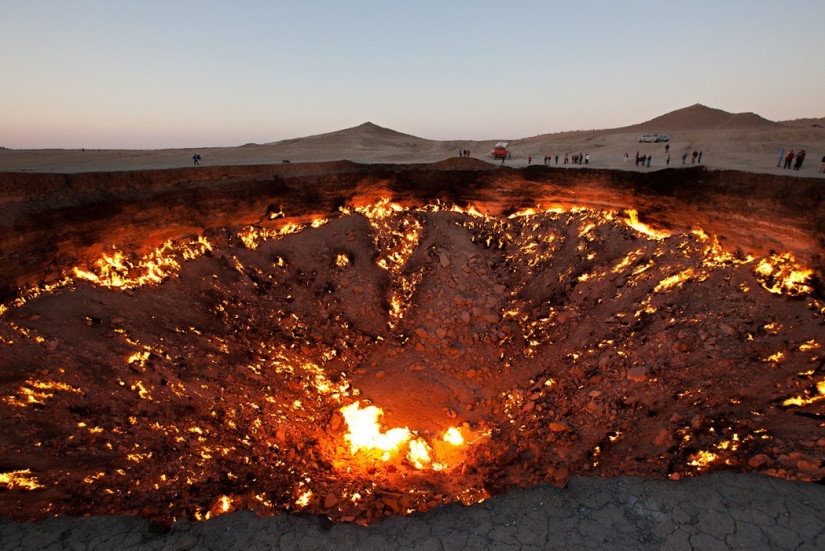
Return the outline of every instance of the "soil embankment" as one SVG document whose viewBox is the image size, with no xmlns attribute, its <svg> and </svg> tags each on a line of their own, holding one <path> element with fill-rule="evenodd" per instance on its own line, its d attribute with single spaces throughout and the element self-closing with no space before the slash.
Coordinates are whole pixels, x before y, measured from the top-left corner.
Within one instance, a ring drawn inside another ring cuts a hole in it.
<svg viewBox="0 0 825 551">
<path fill-rule="evenodd" d="M 480 161 L 454 159 L 430 165 L 360 165 L 344 161 L 336 163 L 187 168 L 164 170 L 62 174 L 0 173 L 0 260 L 5 267 L 2 296 L 7 298 L 19 287 L 52 282 L 78 265 L 88 263 L 113 246 L 140 254 L 168 240 L 200 234 L 209 229 L 235 225 L 264 224 L 275 212 L 294 219 L 329 215 L 345 204 L 370 202 L 385 197 L 410 207 L 439 201 L 465 206 L 474 205 L 489 214 L 506 214 L 530 207 L 579 206 L 611 210 L 636 209 L 648 224 L 674 230 L 700 229 L 718 236 L 723 247 L 759 255 L 772 251 L 793 253 L 822 277 L 821 251 L 825 248 L 825 188 L 821 180 L 703 169 L 661 170 L 642 174 L 610 170 L 570 170 L 538 166 L 521 169 L 498 168 Z"/>
</svg>

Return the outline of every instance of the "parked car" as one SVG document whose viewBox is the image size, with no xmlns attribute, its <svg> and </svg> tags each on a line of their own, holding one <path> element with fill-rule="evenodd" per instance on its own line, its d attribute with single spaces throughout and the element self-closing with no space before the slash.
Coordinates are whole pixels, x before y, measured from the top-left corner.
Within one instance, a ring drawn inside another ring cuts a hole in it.
<svg viewBox="0 0 825 551">
<path fill-rule="evenodd" d="M 509 154 L 509 144 L 506 142 L 500 142 L 496 144 L 491 153 L 494 159 L 505 159 Z"/>
<path fill-rule="evenodd" d="M 669 142 L 670 138 L 668 134 L 663 134 L 658 133 L 654 134 L 643 134 L 638 137 L 638 143 L 648 143 Z"/>
</svg>

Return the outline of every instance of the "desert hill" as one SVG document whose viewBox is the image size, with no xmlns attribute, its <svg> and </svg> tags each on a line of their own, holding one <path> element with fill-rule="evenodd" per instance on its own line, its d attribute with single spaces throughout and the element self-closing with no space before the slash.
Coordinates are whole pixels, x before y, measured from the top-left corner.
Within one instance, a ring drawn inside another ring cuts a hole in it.
<svg viewBox="0 0 825 551">
<path fill-rule="evenodd" d="M 410 143 L 426 142 L 431 141 L 426 139 L 403 133 L 377 125 L 368 121 L 357 126 L 336 131 L 294 139 L 275 142 L 271 142 L 266 145 L 282 144 L 301 141 L 304 142 L 323 141 L 327 142 L 332 141 L 353 141 L 365 144 Z"/>
<path fill-rule="evenodd" d="M 640 124 L 616 130 L 633 131 L 668 132 L 690 130 L 706 130 L 739 129 L 745 128 L 761 130 L 776 128 L 780 124 L 768 120 L 754 113 L 732 113 L 698 104 L 694 105 L 665 114 Z"/>
<path fill-rule="evenodd" d="M 786 171 L 789 176 L 819 176 L 817 161 L 825 151 L 825 129 L 820 118 L 780 122 L 771 121 L 753 113 L 731 113 L 696 103 L 632 126 L 611 129 L 573 131 L 509 139 L 511 154 L 505 164 L 512 167 L 541 163 L 549 156 L 550 163 L 562 165 L 565 154 L 590 154 L 589 168 L 604 168 L 638 170 L 634 163 L 625 163 L 625 153 L 632 157 L 636 151 L 653 156 L 650 169 L 668 168 L 667 154 L 680 163 L 684 153 L 704 151 L 703 164 L 712 168 L 745 170 L 753 172 L 775 172 L 777 153 L 784 149 L 806 149 L 810 158 L 800 171 Z M 362 163 L 431 163 L 458 157 L 459 150 L 470 150 L 472 158 L 493 163 L 490 152 L 497 139 L 440 141 L 422 138 L 367 122 L 357 126 L 332 132 L 260 144 L 247 144 L 237 147 L 193 148 L 154 150 L 18 150 L 0 149 L 0 172 L 87 172 L 175 168 L 191 166 L 193 154 L 201 154 L 201 166 L 218 166 L 337 161 L 346 160 Z M 671 134 L 670 148 L 666 154 L 661 144 L 640 144 L 637 140 L 638 134 L 660 132 Z M 583 165 L 566 165 L 571 168 Z"/>
</svg>

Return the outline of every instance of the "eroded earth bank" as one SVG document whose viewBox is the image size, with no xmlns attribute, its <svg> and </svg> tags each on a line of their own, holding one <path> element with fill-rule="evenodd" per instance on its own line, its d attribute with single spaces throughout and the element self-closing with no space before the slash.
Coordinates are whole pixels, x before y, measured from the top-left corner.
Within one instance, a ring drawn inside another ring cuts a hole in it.
<svg viewBox="0 0 825 551">
<path fill-rule="evenodd" d="M 633 173 L 532 167 L 518 171 L 464 159 L 432 165 L 305 164 L 82 174 L 0 174 L 3 197 L 0 234 L 4 303 L 0 326 L 0 511 L 19 521 L 62 515 L 130 514 L 170 526 L 247 508 L 263 516 L 301 511 L 361 524 L 435 508 L 449 502 L 476 503 L 515 487 L 566 485 L 572 475 L 607 477 L 628 475 L 677 480 L 719 471 L 751 472 L 817 484 L 824 476 L 825 308 L 822 249 L 825 242 L 825 195 L 821 181 L 699 169 Z"/>
</svg>

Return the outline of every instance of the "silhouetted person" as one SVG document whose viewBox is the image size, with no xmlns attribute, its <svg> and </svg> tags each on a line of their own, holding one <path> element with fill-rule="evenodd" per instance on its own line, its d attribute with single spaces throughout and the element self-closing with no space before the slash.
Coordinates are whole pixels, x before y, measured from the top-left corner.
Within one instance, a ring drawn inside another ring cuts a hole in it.
<svg viewBox="0 0 825 551">
<path fill-rule="evenodd" d="M 784 167 L 786 169 L 790 169 L 795 155 L 793 150 L 790 150 L 786 156 L 785 158 Z"/>
</svg>

